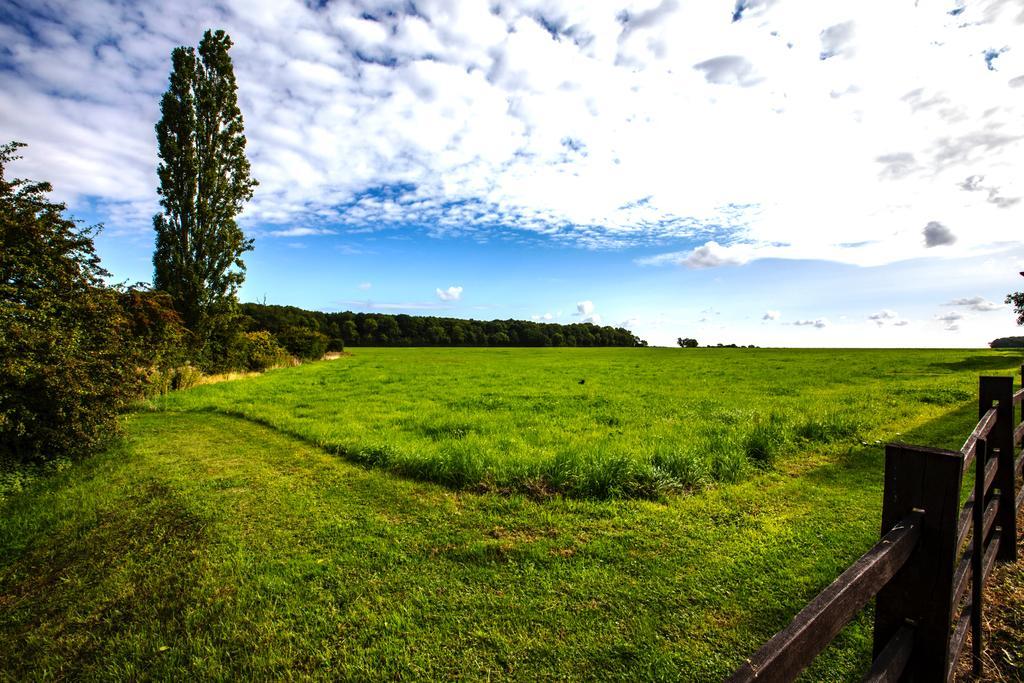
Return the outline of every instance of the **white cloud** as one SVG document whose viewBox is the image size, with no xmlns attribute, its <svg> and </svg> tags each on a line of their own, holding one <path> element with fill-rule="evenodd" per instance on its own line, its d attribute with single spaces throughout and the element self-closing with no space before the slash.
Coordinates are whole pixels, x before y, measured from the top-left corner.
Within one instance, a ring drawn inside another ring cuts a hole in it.
<svg viewBox="0 0 1024 683">
<path fill-rule="evenodd" d="M 726 55 L 713 58 L 694 65 L 694 69 L 702 72 L 709 83 L 747 87 L 755 85 L 763 80 L 755 75 L 753 65 L 745 57 L 733 55 Z"/>
<path fill-rule="evenodd" d="M 763 314 L 762 319 L 766 321 L 771 320 L 777 320 L 781 317 L 781 313 L 777 310 L 768 310 Z"/>
<path fill-rule="evenodd" d="M 535 321 L 551 321 L 554 316 L 549 312 L 541 315 L 539 314 L 531 316 L 531 319 Z"/>
<path fill-rule="evenodd" d="M 708 241 L 703 245 L 686 252 L 674 252 L 638 259 L 637 264 L 642 265 L 679 265 L 697 269 L 731 265 L 741 265 L 752 259 L 756 249 L 755 245 L 745 244 L 739 244 L 723 246 L 714 241 Z"/>
<path fill-rule="evenodd" d="M 879 327 L 883 326 L 888 322 L 889 322 L 895 325 L 899 325 L 898 319 L 899 317 L 897 313 L 889 309 L 884 309 L 876 313 L 867 316 L 868 320 L 874 321 Z"/>
<path fill-rule="evenodd" d="M 826 328 L 830 324 L 828 320 L 824 318 L 819 318 L 814 320 L 808 319 L 795 321 L 791 324 L 795 326 L 812 326 L 818 329 Z"/>
<path fill-rule="evenodd" d="M 887 309 L 885 309 L 879 312 L 868 316 L 869 320 L 877 321 L 882 320 L 890 320 L 898 318 L 898 314 L 894 311 Z"/>
<path fill-rule="evenodd" d="M 619 6 L 570 0 L 514 0 L 490 7 L 487 3 L 422 2 L 414 15 L 392 2 L 384 12 L 377 3 L 179 3 L 52 0 L 0 28 L 7 60 L 0 74 L 0 116 L 6 136 L 30 143 L 17 174 L 51 180 L 63 198 L 104 213 L 109 232 L 146 231 L 157 206 L 153 131 L 174 45 L 195 44 L 206 26 L 222 26 L 230 33 L 254 175 L 262 182 L 242 224 L 373 228 L 410 223 L 438 236 L 513 230 L 591 248 L 698 244 L 665 260 L 695 267 L 736 264 L 759 258 L 814 258 L 871 266 L 921 256 L 923 225 L 986 226 L 930 242 L 943 257 L 974 255 L 1017 239 L 1024 203 L 1024 101 L 1012 96 L 1024 70 L 1024 50 L 1006 50 L 989 71 L 984 51 L 1020 42 L 1015 4 L 981 0 L 953 17 L 941 3 L 868 3 L 846 0 L 824 3 L 745 2 L 741 5 L 624 0 Z M 983 168 L 985 178 L 959 188 Z"/>
<path fill-rule="evenodd" d="M 572 315 L 579 316 L 587 316 L 592 314 L 595 308 L 593 302 L 589 300 L 585 300 L 577 303 L 577 311 Z"/>
<path fill-rule="evenodd" d="M 372 288 L 372 283 L 368 282 L 363 282 L 358 285 L 357 286 L 358 289 L 363 290 L 368 290 Z"/>
<path fill-rule="evenodd" d="M 311 236 L 330 235 L 337 234 L 335 230 L 323 228 L 296 227 L 285 229 L 269 231 L 268 235 L 272 237 L 302 237 Z"/>
<path fill-rule="evenodd" d="M 965 316 L 958 312 L 954 311 L 941 315 L 936 315 L 934 319 L 941 323 L 946 331 L 959 331 L 959 322 L 965 319 Z"/>
<path fill-rule="evenodd" d="M 956 306 L 965 307 L 971 310 L 981 312 L 986 312 L 998 310 L 1005 308 L 1004 306 L 994 302 L 989 301 L 980 296 L 969 297 L 954 299 L 943 305 L 950 306 Z"/>
<path fill-rule="evenodd" d="M 437 298 L 445 302 L 458 301 L 460 300 L 463 292 L 463 286 L 450 286 L 444 290 L 438 288 L 435 290 Z"/>
</svg>

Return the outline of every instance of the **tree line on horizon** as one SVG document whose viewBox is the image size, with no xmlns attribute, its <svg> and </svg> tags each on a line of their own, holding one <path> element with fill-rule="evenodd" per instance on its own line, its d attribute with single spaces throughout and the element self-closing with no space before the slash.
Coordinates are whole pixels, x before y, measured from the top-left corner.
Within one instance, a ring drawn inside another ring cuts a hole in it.
<svg viewBox="0 0 1024 683">
<path fill-rule="evenodd" d="M 512 319 L 487 321 L 441 317 L 359 312 L 325 312 L 305 310 L 297 307 L 244 302 L 239 309 L 251 329 L 268 331 L 296 356 L 315 357 L 320 346 L 325 351 L 340 351 L 346 347 L 371 346 L 539 347 L 646 347 L 648 343 L 622 327 L 601 326 L 586 322 L 568 324 L 548 323 Z"/>
</svg>

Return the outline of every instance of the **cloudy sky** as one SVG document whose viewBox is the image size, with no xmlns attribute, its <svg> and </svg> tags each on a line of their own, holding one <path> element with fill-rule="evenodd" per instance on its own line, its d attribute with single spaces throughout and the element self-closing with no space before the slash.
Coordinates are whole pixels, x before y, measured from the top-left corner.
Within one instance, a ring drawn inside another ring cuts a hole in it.
<svg viewBox="0 0 1024 683">
<path fill-rule="evenodd" d="M 241 298 L 327 310 L 407 312 L 478 318 L 516 318 L 625 325 L 653 343 L 668 344 L 683 335 L 708 343 L 808 346 L 977 346 L 1018 331 L 1003 296 L 1024 284 L 1024 51 L 1024 1 L 902 0 L 561 0 L 229 1 L 220 3 L 80 0 L 0 0 L 0 137 L 29 143 L 12 174 L 51 181 L 73 216 L 106 224 L 98 248 L 118 280 L 150 280 L 157 161 L 154 131 L 173 46 L 196 44 L 207 27 L 229 32 L 257 191 L 241 221 L 256 243 Z"/>
</svg>

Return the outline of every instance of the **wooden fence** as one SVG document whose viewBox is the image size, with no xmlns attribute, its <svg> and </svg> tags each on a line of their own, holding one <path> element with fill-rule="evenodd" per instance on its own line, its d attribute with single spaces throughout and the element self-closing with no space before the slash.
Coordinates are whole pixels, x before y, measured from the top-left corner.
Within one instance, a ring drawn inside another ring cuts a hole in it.
<svg viewBox="0 0 1024 683">
<path fill-rule="evenodd" d="M 1024 435 L 1024 423 L 1017 408 L 1024 398 L 1024 389 L 1014 391 L 1014 377 L 980 377 L 979 422 L 959 452 L 900 444 L 886 445 L 881 540 L 836 579 L 730 677 L 732 683 L 755 681 L 793 681 L 859 611 L 875 598 L 873 664 L 864 681 L 951 681 L 969 629 L 971 631 L 974 674 L 981 675 L 983 587 L 996 561 L 1016 561 L 1016 517 L 1024 502 L 1024 487 L 1017 484 L 1024 460 L 1018 449 Z M 973 463 L 975 475 L 971 495 L 960 505 L 964 477 Z"/>
</svg>

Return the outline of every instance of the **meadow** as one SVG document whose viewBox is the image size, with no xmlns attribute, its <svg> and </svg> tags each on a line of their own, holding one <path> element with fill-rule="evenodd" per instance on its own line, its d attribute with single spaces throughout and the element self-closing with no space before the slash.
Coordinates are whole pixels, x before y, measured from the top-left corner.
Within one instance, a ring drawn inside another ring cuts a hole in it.
<svg viewBox="0 0 1024 683">
<path fill-rule="evenodd" d="M 210 410 L 259 422 L 348 459 L 413 478 L 478 491 L 565 493 L 579 497 L 655 497 L 720 482 L 736 482 L 784 457 L 810 449 L 837 451 L 868 441 L 898 438 L 902 421 L 931 417 L 974 398 L 978 372 L 988 366 L 1012 368 L 1014 356 L 993 354 L 980 361 L 973 352 L 912 351 L 601 349 L 429 349 L 358 349 L 353 355 L 243 382 L 224 383 L 170 395 L 156 404 L 160 409 L 174 411 Z"/>
<path fill-rule="evenodd" d="M 39 479 L 0 505 L 0 678 L 165 679 L 209 678 L 721 680 L 878 538 L 884 440 L 958 448 L 977 419 L 977 376 L 1018 372 L 1020 353 L 958 350 L 920 351 L 585 349 L 358 349 L 350 356 L 173 394 L 127 416 L 124 441 L 105 454 Z M 813 664 L 806 681 L 858 680 L 871 656 L 870 610 L 859 616 Z"/>
</svg>

